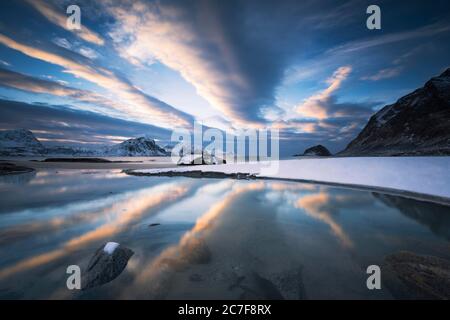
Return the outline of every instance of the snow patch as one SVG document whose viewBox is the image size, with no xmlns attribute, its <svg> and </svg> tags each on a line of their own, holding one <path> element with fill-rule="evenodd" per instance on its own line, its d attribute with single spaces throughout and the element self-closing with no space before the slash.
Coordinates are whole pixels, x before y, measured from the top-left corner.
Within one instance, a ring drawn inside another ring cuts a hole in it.
<svg viewBox="0 0 450 320">
<path fill-rule="evenodd" d="M 217 165 L 202 165 L 191 167 L 184 167 L 157 169 L 151 169 L 133 170 L 133 172 L 144 173 L 161 173 L 170 171 L 185 172 L 199 170 L 206 172 L 219 172 L 227 174 L 236 173 L 250 174 L 260 177 L 302 180 L 370 187 L 391 189 L 441 197 L 450 198 L 450 156 L 441 157 L 351 157 L 316 159 L 279 160 L 279 169 L 277 173 L 261 174 L 270 163 L 266 162 L 253 162 Z"/>
<path fill-rule="evenodd" d="M 113 253 L 115 250 L 119 245 L 119 243 L 113 242 L 108 242 L 104 247 L 103 249 L 105 253 L 109 254 L 109 255 L 113 254 Z"/>
</svg>

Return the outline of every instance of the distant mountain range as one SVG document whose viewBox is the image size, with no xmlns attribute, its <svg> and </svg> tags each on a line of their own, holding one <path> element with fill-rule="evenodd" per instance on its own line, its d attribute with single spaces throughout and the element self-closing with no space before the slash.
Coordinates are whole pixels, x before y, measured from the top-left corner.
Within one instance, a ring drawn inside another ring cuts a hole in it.
<svg viewBox="0 0 450 320">
<path fill-rule="evenodd" d="M 130 139 L 118 144 L 109 146 L 104 146 L 94 149 L 62 146 L 64 147 L 56 147 L 44 146 L 34 135 L 31 131 L 23 129 L 16 130 L 0 131 L 0 156 L 125 156 L 167 156 L 171 154 L 161 147 L 152 139 L 144 137 Z"/>
<path fill-rule="evenodd" d="M 365 127 L 354 140 L 350 142 L 346 149 L 339 153 L 340 156 L 385 156 L 408 155 L 450 155 L 450 68 L 440 75 L 429 80 L 424 86 L 401 98 L 394 104 L 388 105 L 372 116 Z"/>
</svg>

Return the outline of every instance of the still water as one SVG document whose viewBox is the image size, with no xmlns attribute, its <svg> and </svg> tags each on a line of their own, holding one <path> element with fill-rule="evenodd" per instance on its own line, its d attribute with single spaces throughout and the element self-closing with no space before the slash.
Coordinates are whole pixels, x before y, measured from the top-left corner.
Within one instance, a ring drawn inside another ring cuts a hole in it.
<svg viewBox="0 0 450 320">
<path fill-rule="evenodd" d="M 385 256 L 403 250 L 450 259 L 450 207 L 393 196 L 354 190 L 293 182 L 232 180 L 126 176 L 118 170 L 42 170 L 31 174 L 0 177 L 0 299 L 258 299 L 389 299 L 394 297 L 384 285 L 381 290 L 368 290 L 366 286 L 366 267 L 373 264 L 382 265 Z M 122 274 L 110 283 L 86 291 L 68 290 L 66 286 L 66 266 L 79 265 L 83 270 L 96 250 L 107 241 L 116 241 L 135 252 Z"/>
</svg>

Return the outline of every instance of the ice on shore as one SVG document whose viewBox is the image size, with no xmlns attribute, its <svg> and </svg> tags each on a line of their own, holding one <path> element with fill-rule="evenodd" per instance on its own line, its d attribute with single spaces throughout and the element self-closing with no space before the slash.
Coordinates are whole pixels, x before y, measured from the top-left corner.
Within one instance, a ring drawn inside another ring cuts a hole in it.
<svg viewBox="0 0 450 320">
<path fill-rule="evenodd" d="M 450 198 L 450 157 L 351 157 L 316 159 L 279 160 L 279 169 L 274 173 L 266 173 L 260 169 L 268 164 L 264 162 L 256 162 L 219 165 L 203 165 L 191 167 L 183 167 L 160 169 L 151 169 L 133 170 L 139 173 L 158 173 L 171 171 L 184 172 L 190 171 L 219 172 L 227 174 L 240 173 L 255 175 L 259 177 L 302 180 L 379 188 L 399 190 L 441 197 Z"/>
</svg>

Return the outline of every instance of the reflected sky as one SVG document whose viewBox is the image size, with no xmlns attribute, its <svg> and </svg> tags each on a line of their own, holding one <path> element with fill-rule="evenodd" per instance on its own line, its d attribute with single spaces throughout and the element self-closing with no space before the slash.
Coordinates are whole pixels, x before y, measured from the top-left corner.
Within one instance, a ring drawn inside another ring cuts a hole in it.
<svg viewBox="0 0 450 320">
<path fill-rule="evenodd" d="M 370 291 L 365 287 L 367 266 L 371 264 L 381 265 L 386 255 L 403 250 L 450 258 L 450 207 L 388 195 L 301 183 L 257 180 L 203 179 L 156 177 L 132 177 L 115 170 L 49 170 L 19 179 L 0 179 L 2 205 L 0 211 L 0 298 L 79 299 L 203 299 L 266 299 L 345 298 L 366 299 L 393 298 L 388 290 Z M 83 269 L 97 248 L 107 241 L 118 242 L 136 251 L 124 272 L 110 283 L 87 291 L 70 291 L 65 287 L 67 265 L 77 264 Z M 153 223 L 160 223 L 155 227 L 148 227 Z"/>
</svg>

